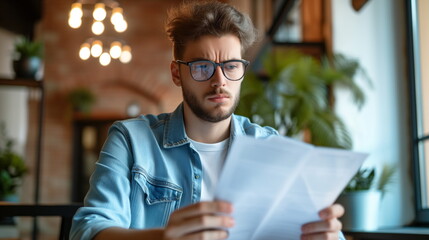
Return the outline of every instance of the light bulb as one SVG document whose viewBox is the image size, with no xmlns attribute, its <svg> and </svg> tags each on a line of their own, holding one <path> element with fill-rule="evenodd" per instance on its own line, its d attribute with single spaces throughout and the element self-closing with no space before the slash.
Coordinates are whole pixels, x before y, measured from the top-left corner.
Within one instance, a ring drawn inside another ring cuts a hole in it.
<svg viewBox="0 0 429 240">
<path fill-rule="evenodd" d="M 94 9 L 93 14 L 93 18 L 98 21 L 100 21 L 104 20 L 107 14 L 105 8 L 105 4 L 103 3 L 96 3 Z"/>
<path fill-rule="evenodd" d="M 77 17 L 70 16 L 68 20 L 68 23 L 70 27 L 76 29 L 80 27 L 82 23 L 82 22 L 81 18 Z"/>
<path fill-rule="evenodd" d="M 111 18 L 111 23 L 114 25 L 118 24 L 120 22 L 124 19 L 123 16 L 123 9 L 119 7 L 115 7 L 117 8 L 113 8 Z"/>
<path fill-rule="evenodd" d="M 118 32 L 123 32 L 127 29 L 127 25 L 128 26 L 126 21 L 124 20 L 123 20 L 117 24 L 114 25 L 115 30 Z"/>
<path fill-rule="evenodd" d="M 70 17 L 73 18 L 82 18 L 83 14 L 82 8 L 82 4 L 80 3 L 73 3 L 70 11 Z"/>
<path fill-rule="evenodd" d="M 115 41 L 111 43 L 110 54 L 110 55 L 113 59 L 117 59 L 118 58 L 121 56 L 122 49 L 120 48 L 122 48 L 122 44 L 119 42 L 117 41 Z"/>
<path fill-rule="evenodd" d="M 92 25 L 92 31 L 95 35 L 99 35 L 103 33 L 105 28 L 103 23 L 100 21 L 94 21 Z"/>
<path fill-rule="evenodd" d="M 91 51 L 91 55 L 94 57 L 99 57 L 101 54 L 103 50 L 103 45 L 101 41 L 99 40 L 95 40 L 92 44 Z"/>
<path fill-rule="evenodd" d="M 83 43 L 81 46 L 79 53 L 79 57 L 83 60 L 85 60 L 89 59 L 89 58 L 91 54 L 90 48 L 90 44 L 88 43 Z"/>
<path fill-rule="evenodd" d="M 122 52 L 120 57 L 120 61 L 123 63 L 128 63 L 132 60 L 131 47 L 127 45 L 122 47 Z"/>
<path fill-rule="evenodd" d="M 111 62 L 111 58 L 109 54 L 110 53 L 105 52 L 103 53 L 102 53 L 99 59 L 100 64 L 104 66 L 106 66 Z"/>
</svg>

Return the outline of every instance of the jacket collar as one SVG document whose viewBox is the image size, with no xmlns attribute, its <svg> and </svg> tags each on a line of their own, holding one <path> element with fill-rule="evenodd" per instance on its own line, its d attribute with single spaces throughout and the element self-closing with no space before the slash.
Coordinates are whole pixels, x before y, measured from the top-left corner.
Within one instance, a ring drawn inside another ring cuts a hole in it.
<svg viewBox="0 0 429 240">
<path fill-rule="evenodd" d="M 165 128 L 164 130 L 163 145 L 165 148 L 169 148 L 181 146 L 189 142 L 189 140 L 186 134 L 185 129 L 183 117 L 183 103 L 181 103 L 170 115 L 166 120 Z"/>
<path fill-rule="evenodd" d="M 163 144 L 164 148 L 171 148 L 181 146 L 185 144 L 189 143 L 189 139 L 186 134 L 185 129 L 183 114 L 183 103 L 182 103 L 171 113 L 169 118 L 167 118 L 164 131 Z M 230 137 L 230 145 L 235 136 L 246 134 L 243 127 L 235 114 L 232 114 L 232 119 Z"/>
</svg>

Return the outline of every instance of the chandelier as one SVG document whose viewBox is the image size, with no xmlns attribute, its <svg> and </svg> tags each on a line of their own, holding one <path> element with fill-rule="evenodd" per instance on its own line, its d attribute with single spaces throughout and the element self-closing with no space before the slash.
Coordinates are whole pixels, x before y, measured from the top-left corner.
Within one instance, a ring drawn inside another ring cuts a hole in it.
<svg viewBox="0 0 429 240">
<path fill-rule="evenodd" d="M 128 25 L 123 15 L 123 10 L 119 5 L 119 3 L 113 0 L 96 1 L 84 0 L 79 0 L 71 4 L 71 9 L 69 15 L 68 23 L 71 28 L 76 29 L 80 28 L 82 24 L 82 18 L 92 17 L 92 21 L 91 30 L 95 37 L 88 38 L 81 46 L 79 52 L 79 56 L 82 60 L 86 60 L 91 57 L 98 58 L 101 65 L 106 66 L 111 63 L 111 59 L 118 59 L 123 63 L 128 63 L 132 60 L 131 47 L 122 39 L 104 36 L 102 35 L 105 30 L 105 21 L 108 25 L 112 25 L 114 30 L 118 33 L 126 32 Z M 105 20 L 110 17 L 110 21 Z"/>
<path fill-rule="evenodd" d="M 79 52 L 79 56 L 82 60 L 86 60 L 91 57 L 98 58 L 101 65 L 105 66 L 109 65 L 112 59 L 119 59 L 123 63 L 127 63 L 131 61 L 132 57 L 131 51 L 131 47 L 124 42 L 123 41 L 114 39 L 110 40 L 105 40 L 104 42 L 99 38 L 88 38 L 81 46 Z"/>
</svg>

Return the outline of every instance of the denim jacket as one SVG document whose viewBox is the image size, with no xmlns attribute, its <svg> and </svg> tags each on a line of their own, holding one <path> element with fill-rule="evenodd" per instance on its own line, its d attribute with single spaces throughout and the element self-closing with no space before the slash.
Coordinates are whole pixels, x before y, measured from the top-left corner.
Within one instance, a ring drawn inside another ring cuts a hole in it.
<svg viewBox="0 0 429 240">
<path fill-rule="evenodd" d="M 99 231 L 111 227 L 118 227 L 136 229 L 143 229 L 164 227 L 171 213 L 177 209 L 200 201 L 202 174 L 202 166 L 199 156 L 191 144 L 185 132 L 183 118 L 183 105 L 179 106 L 173 113 L 165 113 L 157 116 L 151 115 L 142 116 L 138 118 L 115 122 L 109 130 L 108 137 L 102 149 L 94 172 L 90 179 L 90 188 L 84 202 L 84 207 L 80 208 L 74 217 L 70 234 L 71 240 L 81 240 L 92 239 Z M 248 135 L 261 138 L 279 134 L 273 128 L 260 126 L 252 123 L 245 117 L 232 115 L 232 121 L 230 135 L 232 141 L 236 135 Z M 345 240 L 341 232 L 338 238 Z"/>
<path fill-rule="evenodd" d="M 70 235 L 72 239 L 92 239 L 99 231 L 111 227 L 118 227 L 136 229 L 157 228 L 165 226 L 171 213 L 176 209 L 199 202 L 201 193 L 202 167 L 199 156 L 192 146 L 185 132 L 183 117 L 183 105 L 179 106 L 174 112 L 161 114 L 157 116 L 151 115 L 141 116 L 137 118 L 115 122 L 109 130 L 108 137 L 102 149 L 94 172 L 90 179 L 90 188 L 84 202 L 84 207 L 80 208 L 74 217 Z M 279 134 L 273 128 L 260 126 L 252 123 L 245 117 L 233 115 L 230 134 L 230 145 L 236 135 L 248 135 L 256 137 L 266 137 Z"/>
</svg>

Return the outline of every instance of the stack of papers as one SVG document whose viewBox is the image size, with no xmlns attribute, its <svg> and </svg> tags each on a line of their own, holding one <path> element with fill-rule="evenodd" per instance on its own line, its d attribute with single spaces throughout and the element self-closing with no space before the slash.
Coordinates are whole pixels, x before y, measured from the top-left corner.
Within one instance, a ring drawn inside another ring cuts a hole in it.
<svg viewBox="0 0 429 240">
<path fill-rule="evenodd" d="M 295 240 L 300 239 L 302 224 L 320 220 L 318 216 L 319 211 L 333 204 L 336 199 L 361 166 L 367 154 L 331 148 L 318 147 L 288 138 L 280 136 L 274 136 L 264 139 L 257 139 L 246 136 L 237 136 L 231 146 L 217 186 L 216 199 L 232 202 L 234 209 L 233 216 L 235 220 L 235 226 L 230 229 L 229 239 L 240 240 L 274 240 L 278 239 Z"/>
</svg>

